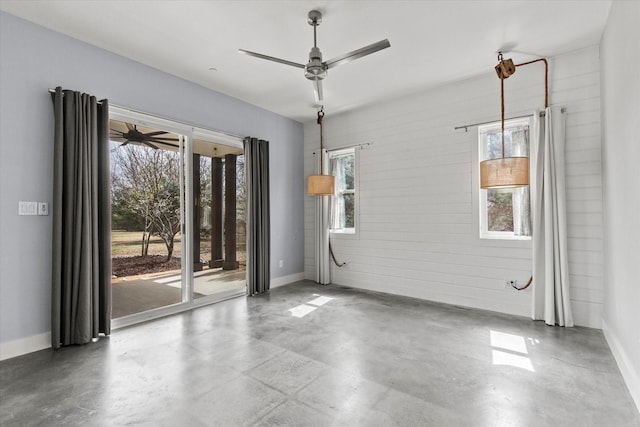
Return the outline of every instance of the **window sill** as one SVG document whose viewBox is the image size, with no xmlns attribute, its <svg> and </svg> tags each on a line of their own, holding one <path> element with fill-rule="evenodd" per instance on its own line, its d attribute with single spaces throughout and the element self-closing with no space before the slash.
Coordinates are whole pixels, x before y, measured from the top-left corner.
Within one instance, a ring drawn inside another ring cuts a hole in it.
<svg viewBox="0 0 640 427">
<path fill-rule="evenodd" d="M 355 235 L 356 233 L 357 232 L 353 229 L 345 229 L 341 230 L 330 230 L 330 234 L 351 235 Z"/>
<path fill-rule="evenodd" d="M 474 245 L 482 247 L 492 248 L 490 247 L 498 248 L 502 248 L 525 249 L 532 248 L 532 241 L 530 237 L 519 237 L 489 236 L 481 236 L 476 235 L 475 241 Z"/>
<path fill-rule="evenodd" d="M 531 241 L 531 236 L 523 236 L 501 235 L 481 235 L 479 240 L 495 240 L 516 241 Z"/>
<path fill-rule="evenodd" d="M 333 238 L 341 239 L 343 238 L 348 239 L 357 238 L 358 234 L 356 230 L 355 229 L 351 229 L 349 230 L 330 230 L 330 237 Z"/>
</svg>

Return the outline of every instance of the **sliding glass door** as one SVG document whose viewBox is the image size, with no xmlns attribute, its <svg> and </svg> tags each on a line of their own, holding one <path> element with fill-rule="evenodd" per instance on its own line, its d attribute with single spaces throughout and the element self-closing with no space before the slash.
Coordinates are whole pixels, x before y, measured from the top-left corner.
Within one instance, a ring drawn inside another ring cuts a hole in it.
<svg viewBox="0 0 640 427">
<path fill-rule="evenodd" d="M 246 293 L 246 261 L 244 159 L 240 139 L 116 108 L 110 123 L 112 230 L 112 285 L 114 326 L 130 324 Z"/>
<path fill-rule="evenodd" d="M 205 135 L 197 134 L 193 142 L 193 190 L 194 205 L 193 216 L 194 236 L 193 242 L 194 268 L 194 298 L 201 298 L 213 295 L 222 298 L 246 292 L 246 203 L 244 179 L 244 158 L 242 148 L 219 144 L 205 138 Z"/>
<path fill-rule="evenodd" d="M 183 174 L 184 136 L 153 127 L 140 126 L 134 123 L 110 120 L 111 195 L 112 211 L 112 273 L 113 319 L 183 302 L 184 283 L 182 279 L 183 243 L 184 194 L 182 190 Z"/>
</svg>

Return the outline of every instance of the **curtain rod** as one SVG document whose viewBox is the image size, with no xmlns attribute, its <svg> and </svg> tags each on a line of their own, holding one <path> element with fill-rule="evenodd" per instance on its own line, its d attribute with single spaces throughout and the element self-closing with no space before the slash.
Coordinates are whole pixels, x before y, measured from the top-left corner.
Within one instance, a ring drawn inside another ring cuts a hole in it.
<svg viewBox="0 0 640 427">
<path fill-rule="evenodd" d="M 454 127 L 454 130 L 465 129 L 465 132 L 468 132 L 468 127 L 474 127 L 497 122 L 499 120 L 492 120 L 494 121 L 489 121 L 483 122 L 464 125 Z M 507 118 L 504 120 L 510 120 L 529 117 L 533 116 L 533 114 L 526 114 L 528 115 L 524 115 Z M 546 113 L 544 112 L 546 111 L 542 111 L 539 113 L 539 117 L 544 117 Z M 561 113 L 565 113 L 566 112 L 566 108 L 562 107 L 561 109 Z"/>
<path fill-rule="evenodd" d="M 203 130 L 215 132 L 235 138 L 239 139 L 244 140 L 245 136 L 235 134 L 225 131 L 218 130 L 180 121 L 173 119 L 137 110 L 127 107 L 112 103 L 109 103 L 109 105 L 117 108 L 129 111 L 135 113 L 147 115 L 147 116 L 177 123 L 195 128 L 203 129 Z M 49 93 L 55 93 L 56 89 L 48 88 Z M 101 101 L 97 101 L 98 104 L 101 104 Z M 64 90 L 63 95 L 64 97 Z"/>
<path fill-rule="evenodd" d="M 454 130 L 465 129 L 465 133 L 466 132 L 468 131 L 467 127 L 474 127 L 497 122 L 500 120 L 492 120 L 494 121 L 489 121 L 470 124 L 458 126 L 455 127 Z M 517 116 L 504 119 L 507 120 L 512 120 L 516 119 L 530 117 L 534 115 L 532 114 L 526 114 L 528 115 Z M 540 117 L 544 117 L 546 112 L 542 111 L 544 112 L 540 112 Z"/>
<path fill-rule="evenodd" d="M 336 151 L 351 148 L 358 148 L 362 149 L 365 147 L 374 145 L 372 144 L 374 143 L 367 142 L 365 143 L 358 144 L 345 146 L 329 149 L 325 150 L 328 152 Z"/>
<path fill-rule="evenodd" d="M 56 89 L 54 88 L 49 88 L 48 91 L 51 95 L 52 94 L 56 93 Z M 97 104 L 102 104 L 102 101 L 100 100 L 96 100 Z M 64 97 L 64 88 L 62 94 Z"/>
<path fill-rule="evenodd" d="M 374 144 L 370 142 L 366 142 L 366 143 L 344 146 L 325 150 L 325 151 L 330 152 L 337 151 L 350 148 L 356 148 L 364 149 L 364 147 L 372 146 Z M 316 150 L 311 154 L 317 154 Z"/>
</svg>

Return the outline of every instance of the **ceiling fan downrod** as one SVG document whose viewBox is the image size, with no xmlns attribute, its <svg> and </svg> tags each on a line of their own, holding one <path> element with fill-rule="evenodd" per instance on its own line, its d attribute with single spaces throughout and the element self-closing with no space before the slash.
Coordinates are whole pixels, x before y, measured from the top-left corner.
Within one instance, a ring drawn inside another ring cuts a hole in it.
<svg viewBox="0 0 640 427">
<path fill-rule="evenodd" d="M 327 76 L 327 67 L 323 64 L 321 51 L 317 46 L 317 34 L 316 30 L 318 25 L 322 22 L 322 13 L 316 10 L 313 10 L 308 13 L 308 22 L 313 28 L 314 44 L 309 53 L 309 60 L 305 67 L 305 77 L 308 79 L 313 81 L 322 80 Z"/>
</svg>

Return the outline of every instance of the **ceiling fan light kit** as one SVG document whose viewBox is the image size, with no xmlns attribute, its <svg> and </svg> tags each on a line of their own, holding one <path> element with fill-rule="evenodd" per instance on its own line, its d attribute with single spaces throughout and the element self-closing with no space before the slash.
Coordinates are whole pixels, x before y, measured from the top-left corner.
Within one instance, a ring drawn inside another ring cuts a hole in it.
<svg viewBox="0 0 640 427">
<path fill-rule="evenodd" d="M 501 82 L 501 141 L 502 139 L 501 157 L 480 162 L 480 188 L 485 189 L 495 189 L 520 187 L 529 185 L 529 157 L 504 157 L 504 122 L 505 118 L 504 95 L 504 80 L 515 73 L 517 67 L 541 61 L 545 63 L 545 108 L 548 108 L 548 64 L 546 59 L 542 58 L 519 64 L 514 64 L 511 59 L 503 59 L 503 55 L 499 51 L 498 58 L 499 63 L 495 67 L 496 72 Z"/>
<path fill-rule="evenodd" d="M 238 49 L 240 53 L 303 69 L 305 77 L 313 82 L 314 93 L 316 102 L 321 102 L 323 98 L 322 80 L 327 76 L 329 69 L 373 53 L 391 46 L 387 38 L 380 41 L 356 50 L 339 56 L 327 61 L 323 61 L 322 53 L 317 45 L 317 28 L 322 21 L 322 12 L 315 10 L 308 12 L 307 21 L 313 28 L 314 36 L 314 44 L 310 51 L 308 61 L 306 65 L 242 49 Z"/>
</svg>

